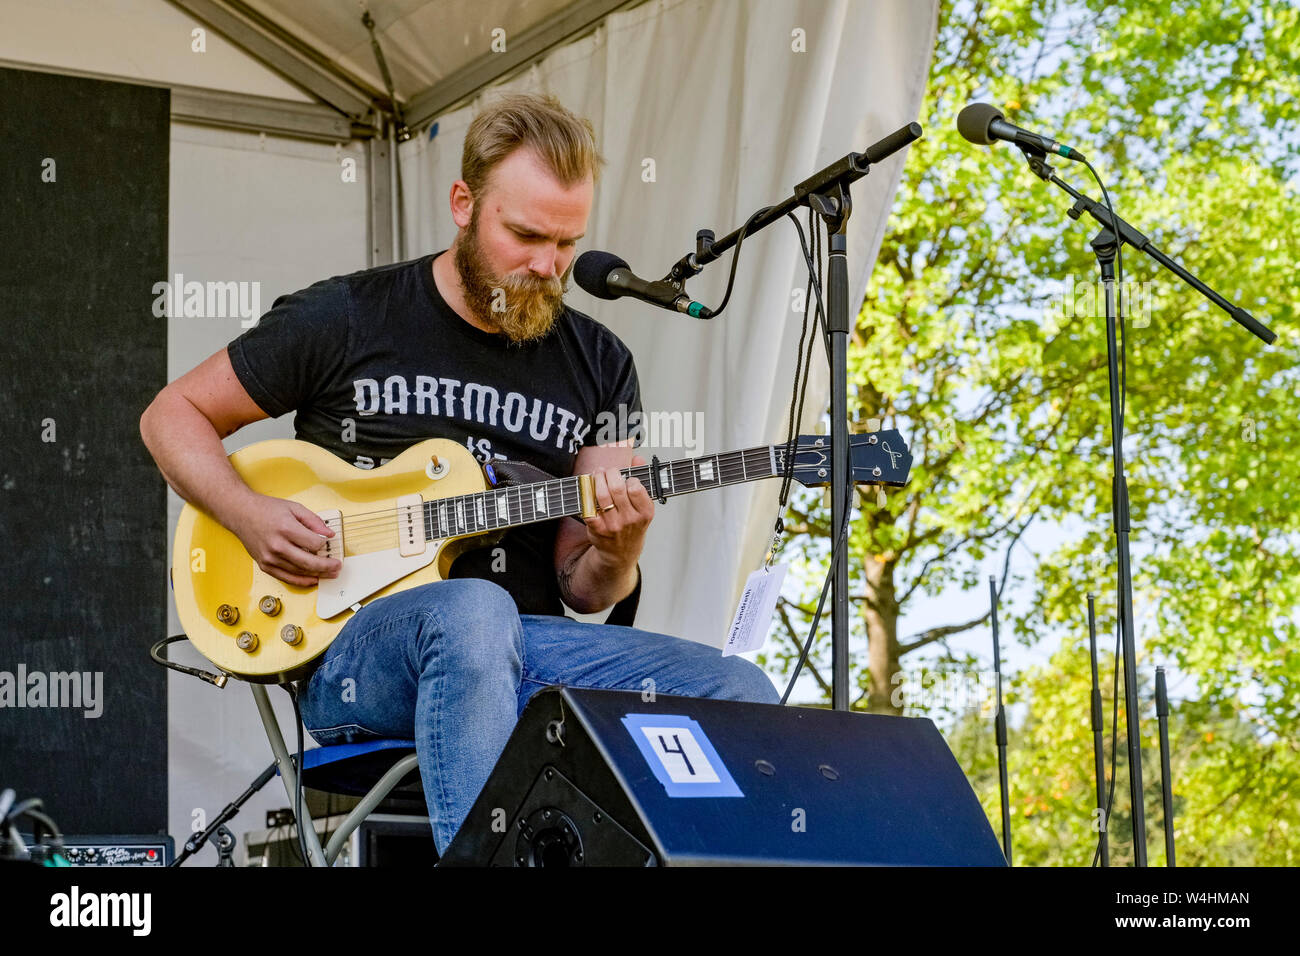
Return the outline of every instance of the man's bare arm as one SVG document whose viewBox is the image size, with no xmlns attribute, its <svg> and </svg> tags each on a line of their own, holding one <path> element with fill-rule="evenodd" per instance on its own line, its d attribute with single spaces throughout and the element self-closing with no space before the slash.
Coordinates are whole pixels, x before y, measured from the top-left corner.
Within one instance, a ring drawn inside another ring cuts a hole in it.
<svg viewBox="0 0 1300 956">
<path fill-rule="evenodd" d="M 269 417 L 248 395 L 235 375 L 224 348 L 163 389 L 144 412 L 140 421 L 141 437 L 166 481 L 182 498 L 200 508 L 238 536 L 261 568 L 284 582 L 305 587 L 316 583 L 319 576 L 338 569 L 340 562 L 315 556 L 325 537 L 334 535 L 318 516 L 294 502 L 259 494 L 248 487 L 231 466 L 221 440 L 248 424 Z"/>
<path fill-rule="evenodd" d="M 191 371 L 162 389 L 140 418 L 141 437 L 169 485 L 185 500 L 198 506 L 229 528 L 231 521 L 255 493 L 241 480 L 229 462 L 221 440 L 248 424 L 268 417 L 243 390 L 234 374 L 224 348 Z"/>
</svg>

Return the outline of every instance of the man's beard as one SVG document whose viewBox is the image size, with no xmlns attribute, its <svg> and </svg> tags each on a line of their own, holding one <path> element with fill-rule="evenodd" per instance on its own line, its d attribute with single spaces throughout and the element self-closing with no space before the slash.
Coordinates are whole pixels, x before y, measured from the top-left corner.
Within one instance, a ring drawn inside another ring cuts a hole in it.
<svg viewBox="0 0 1300 956">
<path fill-rule="evenodd" d="M 567 289 L 572 263 L 563 276 L 544 279 L 530 275 L 497 277 L 486 267 L 478 247 L 477 214 L 475 209 L 468 229 L 455 244 L 454 261 L 459 276 L 465 301 L 475 317 L 501 332 L 514 344 L 521 344 L 542 338 L 549 332 L 563 307 L 562 295 Z"/>
</svg>

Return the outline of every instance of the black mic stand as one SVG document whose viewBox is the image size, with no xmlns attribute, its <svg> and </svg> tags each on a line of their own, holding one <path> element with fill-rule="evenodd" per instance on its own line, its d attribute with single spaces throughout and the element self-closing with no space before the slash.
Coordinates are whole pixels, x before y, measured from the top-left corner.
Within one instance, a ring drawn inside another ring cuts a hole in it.
<svg viewBox="0 0 1300 956">
<path fill-rule="evenodd" d="M 218 838 L 218 867 L 233 867 L 232 853 L 234 846 L 234 836 L 225 824 L 237 814 L 245 802 L 250 798 L 275 775 L 277 765 L 273 762 L 259 776 L 236 800 L 226 806 L 203 832 L 193 834 L 184 846 L 183 851 L 169 866 L 178 867 L 189 857 L 200 850 L 215 833 Z"/>
<path fill-rule="evenodd" d="M 845 509 L 850 508 L 847 406 L 847 342 L 850 329 L 849 292 L 846 247 L 847 225 L 851 210 L 850 184 L 866 175 L 871 167 L 921 137 L 923 128 L 914 122 L 895 131 L 860 153 L 849 153 L 797 185 L 792 196 L 775 206 L 764 207 L 742 227 L 715 241 L 711 230 L 697 232 L 697 249 L 677 262 L 664 281 L 681 290 L 685 280 L 695 275 L 738 241 L 779 220 L 801 205 L 810 207 L 826 222 L 830 242 L 827 320 L 829 334 L 831 407 L 831 527 L 836 535 L 844 525 Z M 833 567 L 832 630 L 832 707 L 836 710 L 848 710 L 848 552 Z M 832 555 L 837 542 L 832 540 Z"/>
<path fill-rule="evenodd" d="M 1169 712 L 1165 670 L 1161 665 L 1156 670 L 1156 684 L 1157 712 L 1160 742 L 1163 817 L 1167 867 L 1175 867 L 1174 824 L 1174 809 L 1170 760 L 1170 748 L 1168 726 L 1168 716 Z"/>
<path fill-rule="evenodd" d="M 1042 179 L 1055 184 L 1076 200 L 1068 215 L 1077 221 L 1085 210 L 1104 227 L 1090 242 L 1098 263 L 1105 294 L 1107 347 L 1113 469 L 1113 521 L 1117 542 L 1119 585 L 1119 617 L 1124 659 L 1125 706 L 1135 861 L 1135 866 L 1147 866 L 1136 670 L 1130 553 L 1129 548 L 1130 516 L 1121 437 L 1123 433 L 1116 330 L 1115 256 L 1121 241 L 1144 253 L 1195 288 L 1266 343 L 1274 342 L 1276 335 L 1243 309 L 1233 305 L 1151 244 L 1149 239 L 1129 224 L 1057 177 L 1044 151 L 1018 143 L 1032 171 Z"/>
<path fill-rule="evenodd" d="M 1091 677 L 1092 682 L 1090 714 L 1093 735 L 1097 808 L 1099 812 L 1099 847 L 1101 867 L 1109 867 L 1108 843 L 1108 808 L 1106 798 L 1106 775 L 1104 763 L 1104 723 L 1102 701 L 1099 684 L 1096 639 L 1094 595 L 1090 592 L 1087 596 Z"/>
<path fill-rule="evenodd" d="M 1002 694 L 1002 681 L 997 611 L 998 599 L 994 576 L 989 576 L 996 693 L 995 735 L 998 754 L 1000 798 L 1004 851 L 1008 866 L 1012 865 L 1012 855 L 1007 758 L 1007 729 Z"/>
</svg>

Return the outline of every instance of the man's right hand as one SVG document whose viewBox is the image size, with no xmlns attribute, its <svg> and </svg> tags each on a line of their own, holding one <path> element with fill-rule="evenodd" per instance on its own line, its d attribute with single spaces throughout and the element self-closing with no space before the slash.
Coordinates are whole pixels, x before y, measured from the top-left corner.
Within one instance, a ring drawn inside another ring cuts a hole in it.
<svg viewBox="0 0 1300 956">
<path fill-rule="evenodd" d="M 229 529 L 239 538 L 252 558 L 263 571 L 290 585 L 308 587 L 317 585 L 320 577 L 332 578 L 337 576 L 341 567 L 341 560 L 325 558 L 316 554 L 335 533 L 312 511 L 299 503 L 258 493 L 240 513 Z"/>
</svg>

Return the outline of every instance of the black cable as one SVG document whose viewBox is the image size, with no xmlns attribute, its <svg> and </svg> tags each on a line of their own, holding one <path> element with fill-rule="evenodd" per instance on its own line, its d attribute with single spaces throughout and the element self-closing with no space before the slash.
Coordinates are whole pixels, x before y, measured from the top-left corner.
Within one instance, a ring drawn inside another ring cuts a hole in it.
<svg viewBox="0 0 1300 956">
<path fill-rule="evenodd" d="M 834 538 L 829 566 L 807 638 L 802 646 L 801 654 L 781 699 L 781 705 L 786 704 L 807 658 L 818 627 L 826 599 L 838 562 L 847 559 L 848 530 L 851 522 L 854 483 L 848 482 L 845 488 L 846 497 L 841 526 Z M 810 208 L 809 215 L 813 249 L 811 258 L 797 219 L 790 215 L 798 231 L 812 287 L 815 291 L 817 309 L 814 330 L 820 327 L 825 338 L 829 339 L 829 331 L 825 319 L 821 280 L 820 231 L 816 226 L 823 225 Z M 812 339 L 809 339 L 802 375 L 802 390 L 798 403 L 798 414 L 801 418 L 812 348 Z M 782 491 L 789 489 L 788 477 L 792 469 L 793 449 L 791 449 Z M 796 361 L 796 388 L 800 385 L 800 369 Z M 797 428 L 792 410 L 791 429 Z M 807 312 L 803 328 L 807 329 Z M 801 333 L 800 344 L 804 341 Z"/>
<path fill-rule="evenodd" d="M 32 848 L 42 848 L 38 851 L 37 858 L 51 859 L 50 854 L 62 857 L 63 843 L 61 831 L 51 817 L 44 812 L 42 798 L 30 798 L 15 803 L 16 791 L 7 788 L 0 796 L 0 850 L 11 838 L 16 845 L 23 843 L 18 828 L 19 822 L 25 818 L 32 822 Z M 31 848 L 27 848 L 28 857 L 32 857 Z M 45 839 L 46 833 L 50 839 Z"/>
<path fill-rule="evenodd" d="M 727 286 L 722 301 L 713 311 L 714 319 L 723 312 L 727 305 L 731 296 L 738 265 L 738 259 L 742 244 L 749 230 L 757 219 L 769 211 L 773 207 L 764 207 L 753 214 L 742 226 L 738 234 L 732 257 Z"/>
<path fill-rule="evenodd" d="M 1122 302 L 1123 290 L 1122 240 L 1117 218 L 1105 184 L 1091 163 L 1082 161 L 1100 187 L 1111 221 L 1110 228 L 1115 240 L 1116 272 L 1115 307 L 1120 372 L 1118 425 L 1113 439 L 1117 453 L 1122 458 L 1126 404 L 1126 337 Z M 1124 625 L 1122 602 L 1123 583 L 1117 572 L 1117 600 L 1116 643 L 1114 662 L 1111 771 L 1103 824 L 1108 833 L 1113 804 L 1116 776 L 1119 671 L 1121 666 L 1122 648 L 1121 638 Z M 1100 856 L 1101 844 L 1100 835 L 1091 866 L 1096 866 Z M 1122 492 L 1127 507 L 1127 488 Z M 1117 486 L 1112 492 L 1117 496 L 1121 493 Z M 1132 636 L 1136 653 L 1136 634 Z M 1136 695 L 1136 687 L 1130 690 Z M 1131 818 L 1134 811 L 1131 807 Z"/>
<path fill-rule="evenodd" d="M 299 865 L 305 867 L 310 866 L 303 851 L 303 845 L 300 839 L 289 842 L 290 852 Z M 283 839 L 288 840 L 290 824 L 282 824 L 274 828 L 267 842 L 268 847 L 279 842 Z M 296 822 L 292 826 L 295 832 L 298 828 Z M 280 831 L 284 831 L 282 835 Z"/>
<path fill-rule="evenodd" d="M 161 656 L 161 651 L 165 646 L 181 641 L 189 641 L 188 635 L 182 634 L 165 638 L 153 645 L 150 651 L 151 658 L 157 663 L 172 670 L 199 678 L 219 688 L 224 688 L 230 676 L 224 673 L 214 673 L 172 662 Z"/>
<path fill-rule="evenodd" d="M 847 560 L 846 547 L 850 522 L 853 486 L 851 482 L 846 485 L 846 499 L 842 524 L 834 546 L 828 571 L 824 581 L 820 597 L 807 638 L 803 646 L 799 660 L 780 702 L 784 706 L 793 688 L 798 676 L 806 660 L 816 633 L 825 602 L 837 564 L 841 560 Z"/>
<path fill-rule="evenodd" d="M 794 456 L 797 446 L 797 433 L 803 410 L 812 350 L 812 340 L 807 337 L 810 314 L 814 320 L 814 334 L 819 323 L 824 325 L 820 312 L 809 307 L 816 278 L 815 271 L 802 228 L 792 212 L 787 214 L 796 228 L 809 276 L 809 282 L 805 295 L 805 308 L 796 355 L 795 372 L 793 382 L 786 437 L 786 459 L 778 498 L 781 513 L 785 509 L 793 479 Z M 819 234 L 813 227 L 812 212 L 810 208 L 810 226 L 816 251 Z M 783 531 L 783 523 L 779 517 L 776 533 Z M 817 301 L 820 307 L 820 285 L 816 285 Z M 809 348 L 805 354 L 804 343 L 807 338 Z"/>
</svg>

